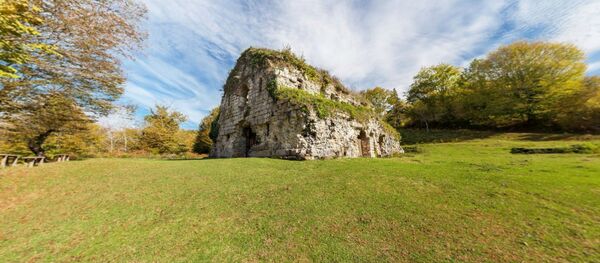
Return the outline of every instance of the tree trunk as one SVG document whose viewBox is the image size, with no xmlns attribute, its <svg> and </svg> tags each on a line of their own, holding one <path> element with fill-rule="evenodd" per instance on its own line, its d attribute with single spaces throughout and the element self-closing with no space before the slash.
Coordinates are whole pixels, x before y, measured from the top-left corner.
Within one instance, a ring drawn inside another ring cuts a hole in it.
<svg viewBox="0 0 600 263">
<path fill-rule="evenodd" d="M 109 148 L 110 146 L 109 152 L 112 153 L 113 153 L 114 149 L 114 141 L 113 132 L 111 131 L 108 132 L 108 136 L 110 144 Z"/>
<path fill-rule="evenodd" d="M 128 152 L 128 139 L 126 131 L 124 129 L 124 151 L 127 152 Z"/>
<path fill-rule="evenodd" d="M 28 148 L 37 156 L 41 157 L 45 157 L 45 151 L 42 147 L 45 141 L 54 131 L 55 130 L 49 130 L 45 132 L 36 136 L 35 137 L 28 140 Z"/>
</svg>

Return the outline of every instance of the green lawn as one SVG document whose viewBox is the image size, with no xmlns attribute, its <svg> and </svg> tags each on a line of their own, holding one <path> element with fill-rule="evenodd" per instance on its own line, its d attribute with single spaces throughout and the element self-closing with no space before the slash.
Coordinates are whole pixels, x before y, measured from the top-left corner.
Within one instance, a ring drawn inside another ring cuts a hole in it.
<svg viewBox="0 0 600 263">
<path fill-rule="evenodd" d="M 482 139 L 469 138 L 459 142 L 421 145 L 422 152 L 391 159 L 350 159 L 300 162 L 269 159 L 234 159 L 179 161 L 136 159 L 96 159 L 49 164 L 34 169 L 12 168 L 0 171 L 0 261 L 99 261 L 103 262 L 242 261 L 400 262 L 463 261 L 536 261 L 600 262 L 600 154 L 516 155 L 508 153 L 512 146 L 565 146 L 577 143 L 578 137 L 540 137 L 524 134 L 494 134 Z M 598 138 L 587 138 L 593 143 L 600 143 Z"/>
</svg>

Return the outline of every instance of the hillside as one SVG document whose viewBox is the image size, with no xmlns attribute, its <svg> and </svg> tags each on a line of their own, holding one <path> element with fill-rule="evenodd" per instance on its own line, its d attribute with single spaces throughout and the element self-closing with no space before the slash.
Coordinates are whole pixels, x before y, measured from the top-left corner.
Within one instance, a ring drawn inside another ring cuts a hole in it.
<svg viewBox="0 0 600 263">
<path fill-rule="evenodd" d="M 420 153 L 408 154 L 401 158 L 373 159 L 349 159 L 303 162 L 253 158 L 188 161 L 176 161 L 137 159 L 97 159 L 48 165 L 32 169 L 19 168 L 0 170 L 0 257 L 5 261 L 346 261 L 380 262 L 483 261 L 560 261 L 591 262 L 600 260 L 600 158 L 598 154 L 509 155 L 509 148 L 519 146 L 561 146 L 579 143 L 581 138 L 558 137 L 535 141 L 527 134 L 495 134 L 482 139 L 465 139 L 457 142 L 419 145 Z M 588 138 L 587 143 L 600 143 L 598 138 Z"/>
</svg>

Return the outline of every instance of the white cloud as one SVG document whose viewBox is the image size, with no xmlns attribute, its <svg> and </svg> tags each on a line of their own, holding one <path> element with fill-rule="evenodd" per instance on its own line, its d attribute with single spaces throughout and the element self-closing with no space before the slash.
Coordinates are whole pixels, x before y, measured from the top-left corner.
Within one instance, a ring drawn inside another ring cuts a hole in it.
<svg viewBox="0 0 600 263">
<path fill-rule="evenodd" d="M 589 3 L 579 6 L 572 10 L 560 25 L 557 34 L 553 39 L 559 41 L 573 43 L 588 53 L 596 52 L 600 51 L 600 1 L 589 1 Z"/>
<path fill-rule="evenodd" d="M 107 129 L 112 131 L 116 131 L 121 130 L 127 128 L 132 128 L 136 126 L 136 123 L 133 116 L 128 112 L 126 108 L 122 107 L 117 107 L 114 112 L 113 112 L 107 116 L 102 117 L 97 120 L 98 124 Z"/>
<path fill-rule="evenodd" d="M 588 66 L 588 72 L 595 72 L 600 71 L 600 61 L 592 63 L 591 62 Z"/>
<path fill-rule="evenodd" d="M 481 3 L 477 2 L 443 1 L 432 2 L 416 1 L 387 1 L 373 2 L 364 10 L 349 1 L 285 1 L 280 4 L 280 16 L 276 17 L 278 27 L 270 29 L 269 35 L 280 45 L 290 43 L 296 51 L 305 55 L 310 62 L 329 70 L 343 79 L 347 83 L 360 89 L 368 88 L 375 85 L 404 90 L 410 82 L 412 76 L 421 67 L 442 62 L 460 62 L 460 56 L 470 51 L 486 39 L 488 32 L 497 30 L 501 23 L 497 18 L 503 5 L 496 2 Z"/>
<path fill-rule="evenodd" d="M 236 58 L 242 50 L 250 46 L 277 48 L 289 45 L 312 64 L 330 71 L 351 87 L 362 89 L 378 85 L 405 91 L 414 75 L 421 67 L 444 62 L 464 65 L 473 58 L 481 55 L 501 44 L 525 37 L 574 42 L 588 52 L 600 50 L 600 18 L 596 17 L 600 10 L 600 2 L 591 0 L 565 1 L 554 0 L 548 1 L 522 0 L 498 1 L 470 1 L 450 0 L 428 1 L 335 1 L 331 0 L 275 1 L 146 0 L 150 13 L 149 27 L 150 35 L 148 56 L 127 67 L 132 81 L 127 87 L 127 97 L 148 107 L 158 103 L 169 104 L 187 114 L 195 122 L 220 101 L 220 89 L 231 66 L 231 59 Z"/>
<path fill-rule="evenodd" d="M 589 53 L 600 51 L 600 1 L 594 0 L 573 0 L 569 1 L 557 0 L 537 1 L 539 0 L 522 0 L 518 2 L 518 9 L 514 17 L 522 29 L 527 30 L 528 28 L 543 27 L 543 33 L 541 38 L 554 41 L 573 43 L 585 51 Z"/>
</svg>

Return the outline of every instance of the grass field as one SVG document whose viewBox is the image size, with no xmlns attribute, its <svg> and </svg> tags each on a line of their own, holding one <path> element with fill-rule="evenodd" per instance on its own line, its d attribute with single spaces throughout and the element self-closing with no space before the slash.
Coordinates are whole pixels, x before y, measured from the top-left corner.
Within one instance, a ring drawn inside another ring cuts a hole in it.
<svg viewBox="0 0 600 263">
<path fill-rule="evenodd" d="M 598 137 L 544 136 L 525 134 L 487 134 L 483 139 L 468 137 L 456 142 L 420 145 L 421 152 L 391 159 L 351 159 L 300 162 L 269 159 L 234 159 L 179 161 L 136 159 L 94 159 L 50 164 L 37 168 L 11 168 L 0 171 L 0 261 L 85 261 L 118 262 L 223 261 L 244 262 L 267 261 L 377 262 L 486 261 L 542 261 L 600 262 L 600 154 L 514 155 L 509 153 L 511 146 L 567 146 L 584 139 L 600 144 Z"/>
</svg>

